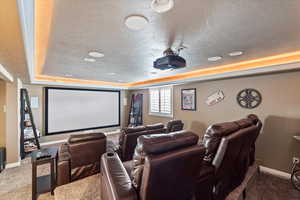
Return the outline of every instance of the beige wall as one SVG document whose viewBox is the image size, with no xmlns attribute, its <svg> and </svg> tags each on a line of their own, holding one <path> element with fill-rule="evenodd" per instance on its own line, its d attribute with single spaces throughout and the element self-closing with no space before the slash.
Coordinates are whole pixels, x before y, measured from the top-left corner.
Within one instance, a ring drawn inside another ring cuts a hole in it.
<svg viewBox="0 0 300 200">
<path fill-rule="evenodd" d="M 184 121 L 186 129 L 192 130 L 201 136 L 203 135 L 205 130 L 210 124 L 239 119 L 251 113 L 257 114 L 263 122 L 264 126 L 261 134 L 257 142 L 257 158 L 264 166 L 284 171 L 289 172 L 291 165 L 292 157 L 296 156 L 300 157 L 300 142 L 295 141 L 291 136 L 300 134 L 300 72 L 290 72 L 277 74 L 220 80 L 194 83 L 174 86 L 174 119 L 180 119 Z M 257 108 L 250 110 L 241 108 L 236 102 L 236 96 L 238 92 L 245 88 L 255 88 L 261 92 L 263 99 L 262 104 Z M 181 111 L 181 88 L 197 88 L 197 111 Z M 162 122 L 166 123 L 171 118 L 156 117 L 148 114 L 148 90 L 140 90 L 132 92 L 144 93 L 144 123 L 149 124 L 158 122 Z M 225 100 L 216 105 L 210 106 L 205 104 L 206 99 L 209 95 L 218 90 L 222 90 L 225 95 Z"/>
<path fill-rule="evenodd" d="M 0 147 L 5 147 L 6 141 L 6 133 L 5 135 L 6 127 L 6 115 L 4 111 L 4 107 L 6 103 L 6 82 L 0 79 Z"/>
<path fill-rule="evenodd" d="M 38 97 L 39 101 L 39 108 L 32 108 L 32 112 L 33 114 L 36 127 L 41 133 L 42 134 L 44 134 L 44 120 L 43 116 L 44 110 L 44 94 L 43 89 L 44 87 L 39 85 L 35 85 L 23 84 L 23 87 L 27 89 L 28 91 L 29 97 Z"/>
<path fill-rule="evenodd" d="M 7 101 L 6 108 L 6 149 L 7 163 L 14 163 L 19 162 L 20 137 L 19 124 L 19 96 L 18 91 L 19 93 L 18 83 L 17 79 L 12 83 L 6 83 L 6 103 Z"/>
</svg>

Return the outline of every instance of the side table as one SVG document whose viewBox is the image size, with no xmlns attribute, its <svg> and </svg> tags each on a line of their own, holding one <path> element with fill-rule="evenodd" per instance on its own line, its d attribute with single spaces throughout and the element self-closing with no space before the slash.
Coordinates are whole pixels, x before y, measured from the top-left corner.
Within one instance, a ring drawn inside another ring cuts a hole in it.
<svg viewBox="0 0 300 200">
<path fill-rule="evenodd" d="M 50 147 L 46 148 L 42 148 L 41 150 L 37 150 L 33 151 L 31 155 L 32 169 L 32 200 L 36 200 L 39 194 L 45 193 L 51 191 L 51 195 L 54 195 L 54 191 L 56 184 L 57 161 L 58 148 L 59 147 Z M 40 165 L 46 164 L 49 163 L 50 165 L 50 173 L 49 175 L 41 176 L 37 176 L 37 167 Z M 52 156 L 45 158 L 41 159 L 37 159 L 37 153 L 40 151 L 46 151 Z"/>
</svg>

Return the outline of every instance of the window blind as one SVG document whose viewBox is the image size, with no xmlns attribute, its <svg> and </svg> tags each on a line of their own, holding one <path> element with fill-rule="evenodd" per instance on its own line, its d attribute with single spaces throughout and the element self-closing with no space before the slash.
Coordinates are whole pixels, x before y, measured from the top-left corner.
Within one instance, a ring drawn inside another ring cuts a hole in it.
<svg viewBox="0 0 300 200">
<path fill-rule="evenodd" d="M 172 114 L 172 87 L 162 87 L 158 88 L 153 88 L 149 90 L 150 100 L 150 110 L 149 108 L 150 113 L 155 114 L 167 116 L 171 116 Z"/>
<path fill-rule="evenodd" d="M 150 112 L 157 113 L 160 111 L 159 108 L 159 90 L 157 89 L 150 89 Z"/>
</svg>

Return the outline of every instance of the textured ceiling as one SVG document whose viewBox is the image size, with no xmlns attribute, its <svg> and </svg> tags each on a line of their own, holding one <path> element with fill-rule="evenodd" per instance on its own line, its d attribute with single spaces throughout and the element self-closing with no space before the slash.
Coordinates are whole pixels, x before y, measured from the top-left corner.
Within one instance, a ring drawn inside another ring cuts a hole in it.
<svg viewBox="0 0 300 200">
<path fill-rule="evenodd" d="M 0 12 L 0 63 L 11 73 L 19 77 L 26 83 L 29 79 L 28 72 L 26 64 L 25 52 L 23 44 L 21 29 L 18 12 L 17 0 L 5 0 L 1 1 Z"/>
<path fill-rule="evenodd" d="M 63 76 L 67 74 L 72 74 L 74 78 L 107 81 L 135 82 L 194 70 L 203 68 L 282 53 L 300 49 L 300 0 L 291 0 L 287 1 L 277 0 L 184 0 L 175 0 L 175 8 L 168 12 L 163 14 L 154 13 L 150 8 L 150 0 L 56 0 L 55 5 L 49 44 L 45 63 L 42 74 L 54 76 Z M 153 61 L 162 56 L 162 52 L 169 46 L 175 48 L 182 44 L 188 47 L 181 54 L 187 61 L 187 68 L 168 72 L 160 72 L 156 75 L 151 75 Z M 149 24 L 143 31 L 131 31 L 124 24 L 124 17 L 134 14 L 145 15 L 149 20 Z M 82 60 L 90 50 L 98 50 L 106 54 L 104 58 L 98 59 L 96 63 L 87 63 Z M 243 56 L 232 58 L 227 56 L 228 52 L 239 50 L 245 51 Z M 208 62 L 206 58 L 219 55 L 224 57 L 223 61 L 213 62 Z M 108 75 L 110 73 L 118 73 L 114 76 Z"/>
</svg>

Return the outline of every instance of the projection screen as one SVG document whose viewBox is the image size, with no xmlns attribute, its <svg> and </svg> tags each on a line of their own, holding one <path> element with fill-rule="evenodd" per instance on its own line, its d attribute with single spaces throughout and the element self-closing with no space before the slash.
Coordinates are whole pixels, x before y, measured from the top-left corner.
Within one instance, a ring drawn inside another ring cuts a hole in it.
<svg viewBox="0 0 300 200">
<path fill-rule="evenodd" d="M 45 129 L 46 135 L 79 131 L 102 128 L 115 127 L 120 126 L 120 91 L 95 90 L 89 89 L 61 88 L 47 87 L 45 89 Z"/>
</svg>

